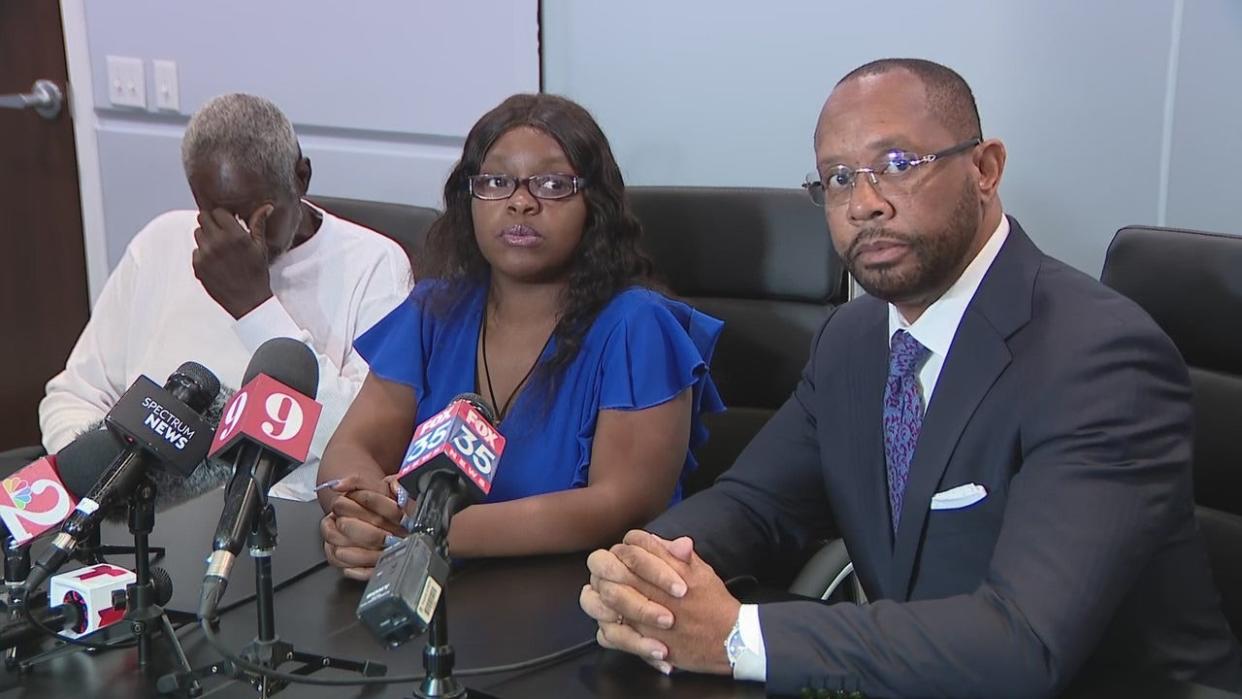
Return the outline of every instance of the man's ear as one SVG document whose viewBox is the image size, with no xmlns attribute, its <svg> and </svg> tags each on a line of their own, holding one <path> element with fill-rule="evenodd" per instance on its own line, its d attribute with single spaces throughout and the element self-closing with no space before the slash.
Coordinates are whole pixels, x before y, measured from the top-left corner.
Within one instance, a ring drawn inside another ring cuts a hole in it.
<svg viewBox="0 0 1242 699">
<path fill-rule="evenodd" d="M 297 183 L 299 197 L 305 196 L 309 189 L 309 185 L 312 174 L 312 168 L 310 159 L 304 156 L 300 156 L 295 168 L 295 175 Z"/>
<path fill-rule="evenodd" d="M 981 196 L 987 198 L 997 196 L 1006 161 L 1006 150 L 1004 144 L 998 139 L 988 139 L 975 149 L 975 164 L 979 173 L 979 187 Z"/>
</svg>

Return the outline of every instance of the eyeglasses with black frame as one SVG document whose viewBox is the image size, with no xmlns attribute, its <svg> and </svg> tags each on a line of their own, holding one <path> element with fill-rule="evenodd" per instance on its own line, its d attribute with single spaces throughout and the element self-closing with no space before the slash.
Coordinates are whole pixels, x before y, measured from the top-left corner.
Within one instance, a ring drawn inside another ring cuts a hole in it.
<svg viewBox="0 0 1242 699">
<path fill-rule="evenodd" d="M 807 175 L 806 180 L 801 186 L 806 190 L 812 202 L 819 206 L 838 206 L 848 202 L 859 174 L 866 174 L 871 185 L 882 196 L 910 194 L 920 178 L 913 175 L 920 167 L 969 150 L 983 142 L 980 138 L 973 138 L 943 150 L 923 155 L 901 150 L 891 150 L 871 167 L 850 168 L 844 165 L 835 165 L 822 174 L 813 172 Z"/>
<path fill-rule="evenodd" d="M 541 174 L 519 179 L 510 175 L 483 173 L 468 177 L 469 193 L 475 198 L 488 201 L 509 199 L 517 190 L 518 186 L 524 185 L 532 196 L 546 200 L 556 200 L 570 197 L 582 190 L 586 184 L 585 179 L 574 175 L 558 173 Z"/>
</svg>

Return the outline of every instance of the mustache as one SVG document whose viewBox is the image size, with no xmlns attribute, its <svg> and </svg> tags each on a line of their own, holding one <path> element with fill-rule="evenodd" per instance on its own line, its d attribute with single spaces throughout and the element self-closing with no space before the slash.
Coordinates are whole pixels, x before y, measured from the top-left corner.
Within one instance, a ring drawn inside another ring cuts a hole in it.
<svg viewBox="0 0 1242 699">
<path fill-rule="evenodd" d="M 864 229 L 850 244 L 845 255 L 845 259 L 852 261 L 857 255 L 861 247 L 870 243 L 880 240 L 894 241 L 912 248 L 917 247 L 919 243 L 917 237 L 897 232 L 883 227 Z"/>
</svg>

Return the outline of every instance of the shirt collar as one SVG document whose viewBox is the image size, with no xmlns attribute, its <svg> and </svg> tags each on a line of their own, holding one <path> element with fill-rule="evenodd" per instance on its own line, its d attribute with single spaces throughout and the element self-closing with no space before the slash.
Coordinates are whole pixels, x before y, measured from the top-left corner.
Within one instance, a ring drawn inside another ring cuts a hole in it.
<svg viewBox="0 0 1242 699">
<path fill-rule="evenodd" d="M 893 304 L 888 305 L 889 331 L 890 345 L 892 336 L 899 330 L 905 330 L 927 349 L 942 358 L 946 357 L 963 315 L 1008 235 L 1010 227 L 1007 217 L 1002 214 L 1000 222 L 984 245 L 952 286 L 938 299 L 930 305 L 914 323 L 908 323 Z"/>
<path fill-rule="evenodd" d="M 328 231 L 334 226 L 334 217 L 305 198 L 300 201 L 309 207 L 320 215 L 321 223 L 316 233 L 303 243 L 288 250 L 279 256 L 271 265 L 273 272 L 278 272 L 317 256 L 324 240 L 336 234 Z"/>
</svg>

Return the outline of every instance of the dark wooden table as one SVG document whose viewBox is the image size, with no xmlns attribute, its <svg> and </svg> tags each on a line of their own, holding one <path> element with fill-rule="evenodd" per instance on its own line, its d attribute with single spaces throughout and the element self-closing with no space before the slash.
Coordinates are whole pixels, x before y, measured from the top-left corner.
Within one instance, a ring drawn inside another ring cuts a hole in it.
<svg viewBox="0 0 1242 699">
<path fill-rule="evenodd" d="M 594 638 L 594 625 L 577 607 L 578 591 L 587 578 L 583 555 L 475 562 L 455 572 L 447 591 L 449 637 L 456 649 L 458 669 L 506 664 L 548 654 Z M 415 639 L 394 651 L 381 646 L 353 615 L 363 585 L 343 579 L 336 571 L 321 567 L 322 557 L 317 531 L 319 510 L 316 504 L 279 502 L 280 545 L 273 560 L 277 584 L 286 583 L 276 594 L 276 626 L 281 637 L 304 651 L 386 663 L 390 675 L 421 673 L 423 639 Z M 593 646 L 555 664 L 528 671 L 463 679 L 466 686 L 508 699 L 535 698 L 762 697 L 762 685 L 680 673 L 666 678 L 634 658 Z M 0 672 L 0 699 L 70 697 L 75 699 L 156 697 L 155 678 L 173 668 L 167 643 L 157 636 L 153 668 L 142 670 L 132 647 L 93 655 L 77 651 L 38 665 L 25 675 Z M 172 575 L 175 587 L 172 609 L 196 609 L 205 558 L 220 509 L 220 495 L 216 493 L 160 514 L 152 543 L 169 547 L 163 565 Z M 1148 677 L 1082 677 L 1068 697 L 1224 699 L 1237 696 L 1202 687 Z M 234 649 L 252 640 L 256 627 L 253 574 L 249 558 L 238 561 L 224 603 L 236 605 L 221 616 L 220 636 Z M 411 697 L 412 684 L 364 688 L 295 686 L 277 695 L 285 697 Z M 192 665 L 203 665 L 218 659 L 200 629 L 190 624 L 178 632 Z M 203 681 L 207 697 L 253 697 L 254 689 L 237 681 L 212 678 Z M 123 525 L 108 525 L 104 541 L 123 544 L 127 535 Z M 325 671 L 315 676 L 345 677 L 337 671 Z M 126 566 L 124 556 L 112 560 Z"/>
</svg>

